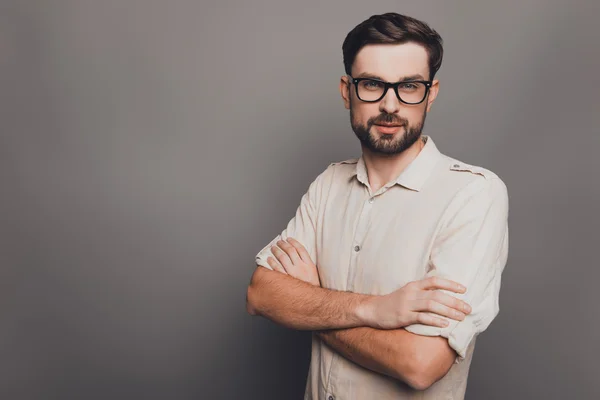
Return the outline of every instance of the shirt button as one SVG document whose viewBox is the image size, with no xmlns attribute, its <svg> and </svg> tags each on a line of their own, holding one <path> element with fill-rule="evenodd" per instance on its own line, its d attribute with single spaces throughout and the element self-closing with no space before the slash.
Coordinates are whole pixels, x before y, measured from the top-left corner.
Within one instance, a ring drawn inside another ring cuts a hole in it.
<svg viewBox="0 0 600 400">
<path fill-rule="evenodd" d="M 372 198 L 369 198 L 368 202 L 371 204 L 373 204 L 374 200 L 374 198 L 370 197 Z"/>
<path fill-rule="evenodd" d="M 334 397 L 330 395 L 328 398 L 328 400 L 334 400 Z"/>
<path fill-rule="evenodd" d="M 356 252 L 360 251 L 360 246 L 358 245 L 357 244 L 354 248 L 354 249 Z"/>
</svg>

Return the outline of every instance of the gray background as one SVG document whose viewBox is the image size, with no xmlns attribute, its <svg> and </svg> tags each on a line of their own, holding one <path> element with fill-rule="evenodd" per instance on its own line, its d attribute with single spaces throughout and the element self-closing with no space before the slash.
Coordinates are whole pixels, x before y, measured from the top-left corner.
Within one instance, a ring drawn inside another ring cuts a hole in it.
<svg viewBox="0 0 600 400">
<path fill-rule="evenodd" d="M 310 333 L 291 331 L 245 313 L 245 290 L 255 266 L 253 256 L 285 226 L 310 182 L 331 162 L 357 156 L 360 150 L 337 90 L 342 69 L 341 44 L 348 31 L 370 15 L 390 11 L 402 12 L 429 22 L 445 39 L 445 58 L 439 75 L 441 91 L 424 128 L 445 154 L 494 170 L 509 186 L 511 253 L 503 278 L 499 316 L 479 339 L 469 377 L 467 399 L 600 399 L 598 368 L 600 325 L 598 309 L 599 148 L 599 1 L 408 2 L 308 1 L 55 1 L 3 0 L 0 4 L 0 246 L 0 399 L 235 399 L 293 399 L 302 397 L 309 360 Z"/>
</svg>

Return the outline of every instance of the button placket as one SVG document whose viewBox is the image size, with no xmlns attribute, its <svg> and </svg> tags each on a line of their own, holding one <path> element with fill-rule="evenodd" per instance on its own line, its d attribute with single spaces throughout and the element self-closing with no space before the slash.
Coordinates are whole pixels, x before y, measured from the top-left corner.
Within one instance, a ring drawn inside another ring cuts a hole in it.
<svg viewBox="0 0 600 400">
<path fill-rule="evenodd" d="M 366 232 L 372 208 L 371 205 L 375 196 L 368 192 L 369 198 L 363 201 L 363 206 L 359 218 L 353 239 L 352 256 L 350 260 L 350 264 L 348 274 L 348 278 L 346 287 L 352 292 L 354 289 L 354 282 L 357 266 L 358 255 L 362 249 L 362 245 Z"/>
</svg>

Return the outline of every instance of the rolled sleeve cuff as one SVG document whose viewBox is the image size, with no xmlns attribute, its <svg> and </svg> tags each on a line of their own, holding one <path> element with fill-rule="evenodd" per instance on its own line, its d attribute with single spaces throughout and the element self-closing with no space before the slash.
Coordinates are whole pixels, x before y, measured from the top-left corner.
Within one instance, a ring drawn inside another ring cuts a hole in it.
<svg viewBox="0 0 600 400">
<path fill-rule="evenodd" d="M 453 330 L 447 336 L 449 344 L 453 349 L 457 352 L 458 356 L 454 363 L 458 363 L 465 359 L 468 346 L 477 334 L 477 328 L 471 321 L 465 320 L 457 324 Z"/>
<path fill-rule="evenodd" d="M 282 239 L 282 235 L 278 235 L 268 244 L 261 250 L 259 252 L 255 257 L 255 261 L 257 265 L 262 266 L 268 269 L 273 270 L 273 268 L 268 264 L 267 260 L 270 256 L 275 258 L 271 250 L 271 247 L 276 245 L 277 242 Z"/>
<path fill-rule="evenodd" d="M 473 339 L 478 333 L 477 327 L 470 318 L 467 318 L 462 321 L 451 321 L 449 326 L 446 328 L 442 328 L 419 324 L 410 325 L 405 327 L 406 330 L 412 333 L 427 336 L 441 336 L 447 338 L 450 346 L 455 350 L 458 355 L 454 362 L 457 364 L 465 359 L 468 347 Z"/>
</svg>

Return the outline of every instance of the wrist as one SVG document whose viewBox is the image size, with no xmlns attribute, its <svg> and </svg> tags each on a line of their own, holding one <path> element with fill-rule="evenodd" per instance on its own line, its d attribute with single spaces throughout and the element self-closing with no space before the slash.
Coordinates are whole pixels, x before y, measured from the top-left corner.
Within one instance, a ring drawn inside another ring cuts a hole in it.
<svg viewBox="0 0 600 400">
<path fill-rule="evenodd" d="M 361 296 L 354 309 L 354 314 L 356 318 L 359 322 L 360 326 L 367 326 L 372 327 L 374 319 L 374 311 L 375 307 L 374 302 L 376 296 L 372 296 L 364 295 L 366 296 Z"/>
</svg>

